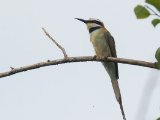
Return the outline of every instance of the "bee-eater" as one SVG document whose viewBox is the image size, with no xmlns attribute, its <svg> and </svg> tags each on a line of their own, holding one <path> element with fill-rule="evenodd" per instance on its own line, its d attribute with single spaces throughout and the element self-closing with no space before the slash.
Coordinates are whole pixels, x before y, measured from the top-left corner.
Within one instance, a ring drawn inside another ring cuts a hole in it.
<svg viewBox="0 0 160 120">
<path fill-rule="evenodd" d="M 103 22 L 99 21 L 101 20 L 94 19 L 84 20 L 85 19 L 75 18 L 78 20 L 86 24 L 87 27 L 89 31 L 90 35 L 90 41 L 92 42 L 94 49 L 96 53 L 96 57 L 100 58 L 109 57 L 117 57 L 116 52 L 115 43 L 114 39 L 110 33 L 104 26 Z M 125 114 L 123 108 L 121 95 L 118 82 L 119 77 L 118 68 L 118 64 L 114 62 L 102 62 L 103 65 L 108 73 L 110 77 L 113 88 L 115 95 L 116 99 L 118 102 L 120 106 L 121 112 L 124 120 L 126 120 Z"/>
</svg>

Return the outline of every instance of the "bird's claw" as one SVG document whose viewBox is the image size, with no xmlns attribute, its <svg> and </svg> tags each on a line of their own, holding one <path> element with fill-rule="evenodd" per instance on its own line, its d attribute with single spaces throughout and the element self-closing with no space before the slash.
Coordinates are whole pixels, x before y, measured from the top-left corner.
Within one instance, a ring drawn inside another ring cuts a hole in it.
<svg viewBox="0 0 160 120">
<path fill-rule="evenodd" d="M 96 59 L 98 57 L 95 55 L 94 54 L 93 59 Z"/>
</svg>

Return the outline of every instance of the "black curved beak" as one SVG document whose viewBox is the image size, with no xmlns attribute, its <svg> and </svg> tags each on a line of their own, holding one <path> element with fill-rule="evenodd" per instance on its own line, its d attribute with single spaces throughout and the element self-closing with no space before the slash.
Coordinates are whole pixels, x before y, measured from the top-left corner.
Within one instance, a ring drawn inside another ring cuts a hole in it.
<svg viewBox="0 0 160 120">
<path fill-rule="evenodd" d="M 86 23 L 88 21 L 78 18 L 74 18 L 82 22 Z"/>
</svg>

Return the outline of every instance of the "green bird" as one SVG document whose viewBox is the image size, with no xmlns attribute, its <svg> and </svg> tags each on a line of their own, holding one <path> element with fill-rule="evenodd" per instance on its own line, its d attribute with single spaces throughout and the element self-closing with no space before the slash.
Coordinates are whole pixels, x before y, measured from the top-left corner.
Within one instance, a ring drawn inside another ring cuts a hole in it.
<svg viewBox="0 0 160 120">
<path fill-rule="evenodd" d="M 92 42 L 94 49 L 96 53 L 96 57 L 100 58 L 109 57 L 117 57 L 116 52 L 115 43 L 114 39 L 110 33 L 104 26 L 103 22 L 97 19 L 92 19 L 86 20 L 78 18 L 74 18 L 86 24 L 88 31 L 89 29 L 90 37 L 90 41 Z M 102 63 L 104 67 L 108 73 L 110 77 L 113 88 L 115 95 L 116 99 L 118 102 L 120 106 L 121 111 L 123 118 L 123 120 L 126 120 L 125 114 L 123 108 L 121 95 L 118 82 L 119 77 L 118 68 L 118 64 L 113 62 L 102 62 Z"/>
</svg>

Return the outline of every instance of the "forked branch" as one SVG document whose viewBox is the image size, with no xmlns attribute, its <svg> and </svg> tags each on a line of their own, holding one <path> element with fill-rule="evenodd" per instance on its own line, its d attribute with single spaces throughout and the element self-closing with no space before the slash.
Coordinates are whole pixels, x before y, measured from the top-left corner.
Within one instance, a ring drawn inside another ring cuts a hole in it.
<svg viewBox="0 0 160 120">
<path fill-rule="evenodd" d="M 119 58 L 110 57 L 106 58 L 97 58 L 94 56 L 88 56 L 72 57 L 68 57 L 66 52 L 64 48 L 54 40 L 44 28 L 42 28 L 44 32 L 46 35 L 47 36 L 53 41 L 62 52 L 64 56 L 64 58 L 62 59 L 53 60 L 49 60 L 30 65 L 17 68 L 11 67 L 10 68 L 11 70 L 4 72 L 0 73 L 0 78 L 5 77 L 18 73 L 30 70 L 35 69 L 42 67 L 61 64 L 67 63 L 80 62 L 94 61 L 101 62 L 103 61 L 104 62 L 113 62 L 127 64 L 140 66 L 145 67 L 157 69 L 155 63 L 148 62 L 136 60 L 131 59 Z"/>
</svg>

